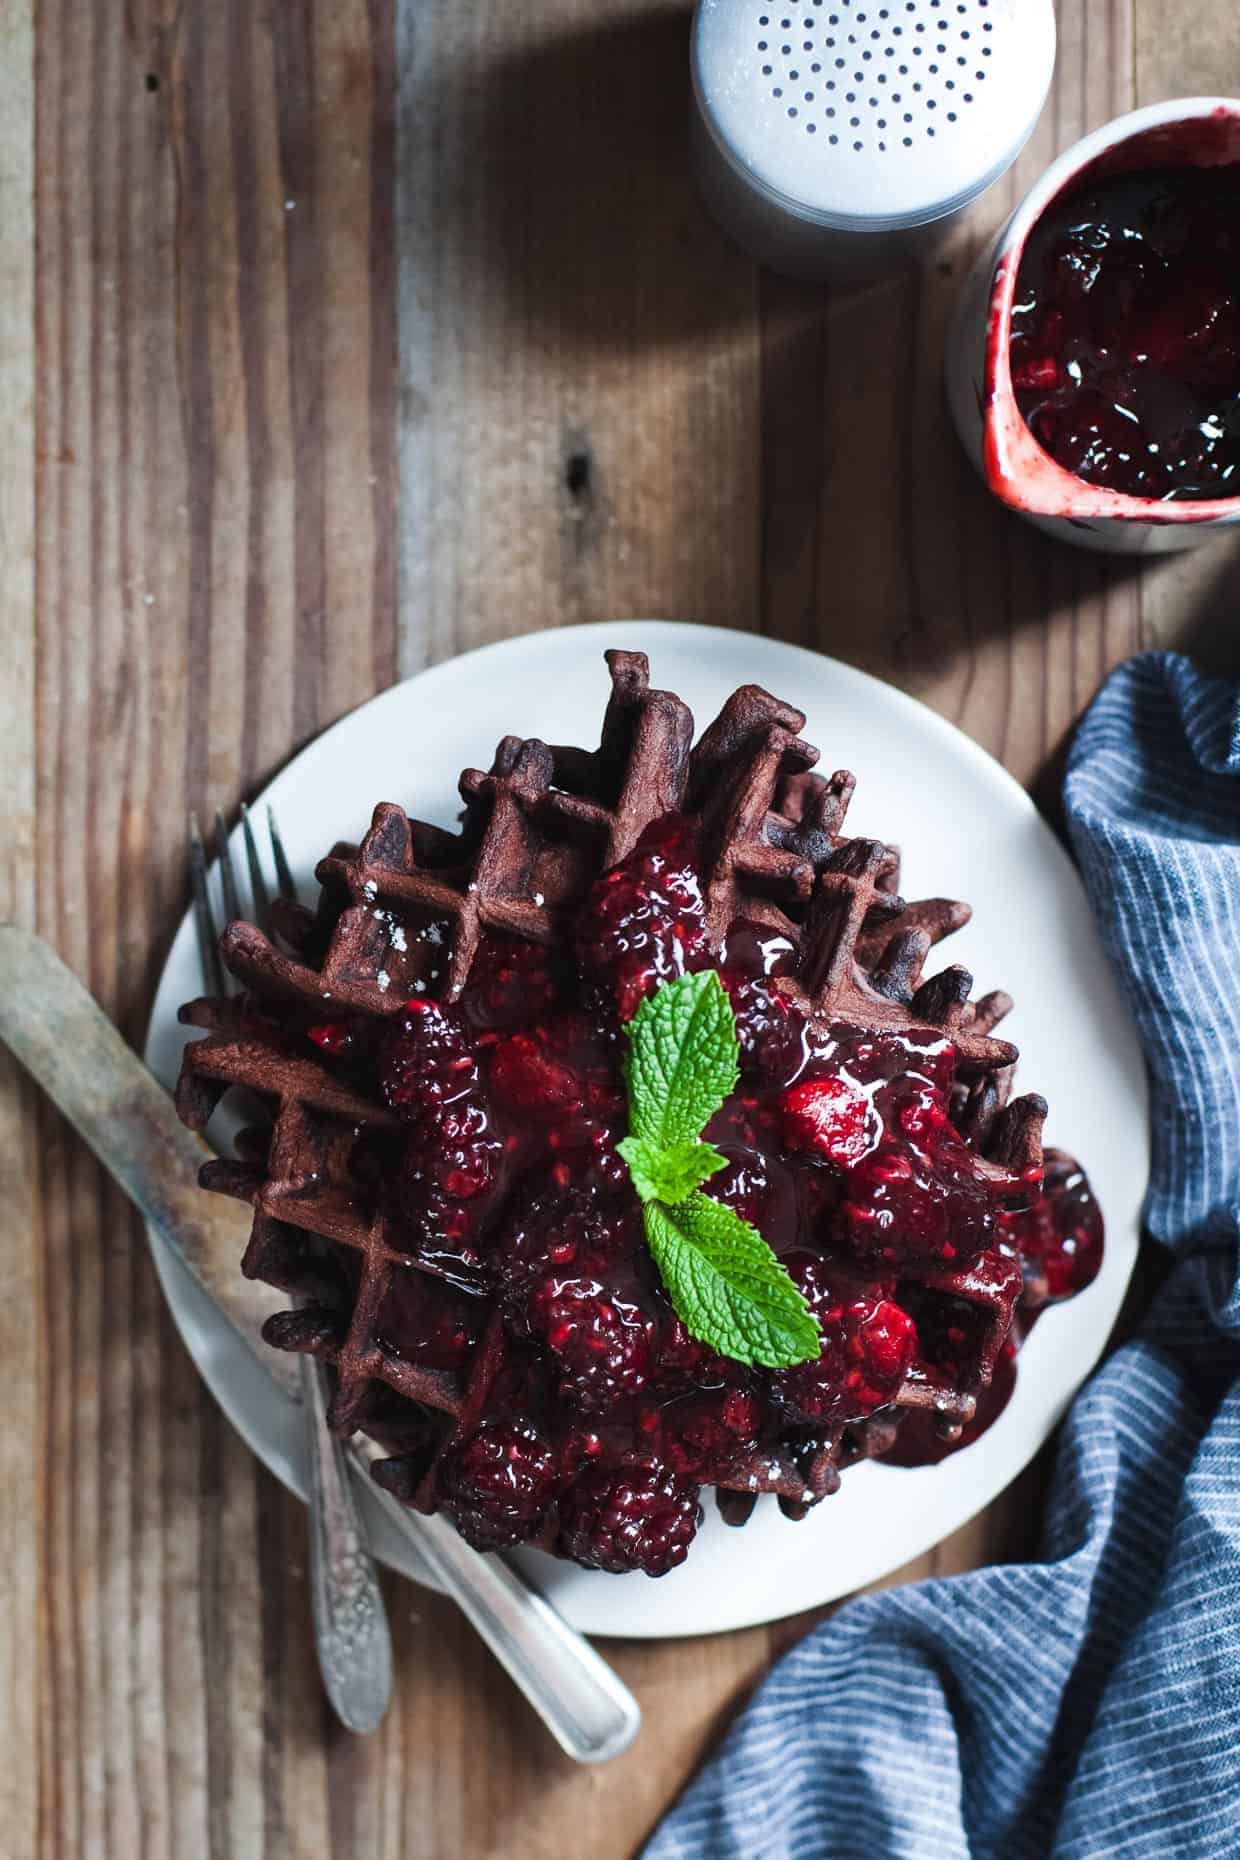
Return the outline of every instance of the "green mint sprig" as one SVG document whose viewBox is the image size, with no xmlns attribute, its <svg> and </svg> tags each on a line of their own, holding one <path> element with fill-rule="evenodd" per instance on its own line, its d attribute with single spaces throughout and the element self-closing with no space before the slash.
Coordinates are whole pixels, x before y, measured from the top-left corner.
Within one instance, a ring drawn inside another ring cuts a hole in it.
<svg viewBox="0 0 1240 1860">
<path fill-rule="evenodd" d="M 676 1312 L 690 1334 L 713 1349 L 742 1362 L 777 1368 L 815 1359 L 821 1351 L 820 1332 L 803 1296 L 759 1232 L 730 1208 L 701 1191 L 701 1184 L 726 1165 L 726 1160 L 700 1133 L 737 1084 L 739 1051 L 732 1005 L 716 971 L 687 974 L 663 985 L 642 1003 L 626 1028 L 629 1042 L 625 1064 L 631 1133 L 618 1144 L 642 1203 L 647 1242 Z"/>
</svg>

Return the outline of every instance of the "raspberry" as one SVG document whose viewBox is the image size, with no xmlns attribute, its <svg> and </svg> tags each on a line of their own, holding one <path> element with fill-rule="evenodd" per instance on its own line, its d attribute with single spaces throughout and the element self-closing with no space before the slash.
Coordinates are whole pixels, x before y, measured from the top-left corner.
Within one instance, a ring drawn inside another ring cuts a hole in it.
<svg viewBox="0 0 1240 1860">
<path fill-rule="evenodd" d="M 560 1552 L 588 1568 L 617 1573 L 640 1569 L 652 1577 L 661 1576 L 684 1561 L 700 1521 L 699 1488 L 657 1465 L 615 1469 L 589 1468 L 571 1487 L 561 1507 Z"/>
<path fill-rule="evenodd" d="M 874 1149 L 882 1128 L 869 1096 L 861 1088 L 842 1075 L 807 1080 L 790 1088 L 783 1100 L 784 1135 L 789 1149 L 806 1151 L 844 1168 L 853 1167 Z"/>
<path fill-rule="evenodd" d="M 559 1371 L 560 1392 L 563 1399 L 586 1413 L 602 1413 L 643 1389 L 649 1376 L 653 1322 L 637 1304 L 616 1295 L 600 1274 L 598 1261 L 580 1260 L 569 1274 L 553 1268 L 535 1285 L 525 1305 L 525 1319 L 532 1333 L 542 1338 Z"/>
<path fill-rule="evenodd" d="M 486 1550 L 508 1548 L 535 1536 L 554 1496 L 559 1474 L 555 1455 L 536 1428 L 525 1419 L 485 1419 L 473 1433 L 451 1449 L 440 1463 L 440 1489 L 444 1505 L 452 1514 L 459 1532 L 476 1548 Z"/>
<path fill-rule="evenodd" d="M 740 1453 L 756 1447 L 766 1405 L 753 1391 L 735 1387 L 668 1403 L 661 1411 L 639 1417 L 642 1430 L 659 1439 L 661 1458 L 675 1471 L 705 1484 L 725 1479 Z"/>
<path fill-rule="evenodd" d="M 547 1053 L 537 1038 L 525 1033 L 513 1033 L 496 1044 L 490 1055 L 488 1078 L 493 1091 L 509 1108 L 539 1118 L 556 1117 L 579 1100 L 579 1084 L 572 1071 Z"/>
<path fill-rule="evenodd" d="M 786 1257 L 783 1263 L 804 1294 L 819 1327 L 824 1346 L 818 1360 L 777 1371 L 772 1378 L 772 1395 L 788 1414 L 807 1422 L 855 1420 L 894 1399 L 917 1352 L 917 1331 L 910 1315 L 875 1286 L 857 1287 L 820 1257 L 804 1251 Z"/>
<path fill-rule="evenodd" d="M 695 861 L 696 851 L 688 826 L 680 816 L 669 815 L 649 826 L 630 855 L 595 883 L 583 910 L 579 938 L 580 955 L 584 968 L 612 988 L 620 1021 L 629 1020 L 642 1000 L 660 984 L 711 962 L 713 953 L 705 924 L 705 907 Z"/>
</svg>

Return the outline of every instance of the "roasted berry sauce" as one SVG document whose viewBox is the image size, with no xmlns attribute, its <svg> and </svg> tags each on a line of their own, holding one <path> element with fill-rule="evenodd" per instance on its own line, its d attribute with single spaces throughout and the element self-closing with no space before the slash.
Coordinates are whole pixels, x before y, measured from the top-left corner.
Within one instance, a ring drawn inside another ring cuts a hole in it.
<svg viewBox="0 0 1240 1860">
<path fill-rule="evenodd" d="M 457 1005 L 418 995 L 384 1032 L 365 1022 L 326 1021 L 306 1031 L 322 1063 L 383 1096 L 400 1119 L 396 1135 L 362 1131 L 350 1173 L 372 1180 L 406 1236 L 409 1262 L 374 1322 L 384 1350 L 424 1367 L 455 1370 L 475 1388 L 480 1357 L 501 1365 L 434 1465 L 430 1494 L 474 1544 L 491 1549 L 534 1539 L 595 1568 L 662 1573 L 683 1560 L 698 1524 L 700 1487 L 718 1482 L 776 1489 L 794 1517 L 835 1486 L 835 1467 L 901 1435 L 902 1391 L 930 1383 L 956 1390 L 955 1439 L 988 1378 L 1023 1286 L 1040 1302 L 1079 1290 L 1098 1269 L 1102 1229 L 1082 1175 L 1070 1164 L 1044 1196 L 1035 1181 L 1001 1195 L 951 1123 L 955 1048 L 936 1032 L 890 1033 L 811 1023 L 778 987 L 793 952 L 787 938 L 738 922 L 721 950 L 711 945 L 691 829 L 669 816 L 593 888 L 579 914 L 573 948 L 553 951 L 493 934 L 485 940 Z M 644 1242 L 641 1210 L 615 1146 L 627 1130 L 622 1025 L 662 981 L 717 966 L 734 1007 L 741 1052 L 741 1083 L 705 1131 L 729 1165 L 706 1186 L 761 1231 L 803 1290 L 824 1342 L 818 1360 L 774 1372 L 747 1368 L 696 1342 L 674 1314 Z M 929 1417 L 915 1432 L 919 1462 L 940 1455 L 950 1443 Z M 892 1424 L 864 1445 L 857 1428 Z"/>
<path fill-rule="evenodd" d="M 1240 164 L 1119 174 L 1076 187 L 1051 206 L 1030 234 L 1020 266 L 1011 323 L 1011 373 L 1017 403 L 1034 436 L 1059 464 L 1080 478 L 1118 492 L 1158 500 L 1211 499 L 1240 495 Z"/>
</svg>

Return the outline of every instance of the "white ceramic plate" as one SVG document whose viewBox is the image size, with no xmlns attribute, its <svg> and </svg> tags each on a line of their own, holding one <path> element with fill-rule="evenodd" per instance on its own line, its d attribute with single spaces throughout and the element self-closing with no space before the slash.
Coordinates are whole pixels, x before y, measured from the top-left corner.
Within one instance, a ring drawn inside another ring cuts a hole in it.
<svg viewBox="0 0 1240 1860">
<path fill-rule="evenodd" d="M 942 1540 L 995 1497 L 1042 1445 L 1101 1352 L 1130 1279 L 1148 1163 L 1144 1068 L 1135 1034 L 1111 976 L 1074 867 L 1017 782 L 975 744 L 916 701 L 853 669 L 799 648 L 740 632 L 648 621 L 535 633 L 449 661 L 380 695 L 315 740 L 268 787 L 295 874 L 311 896 L 313 865 L 336 838 L 358 839 L 377 800 L 396 800 L 424 818 L 451 825 L 459 805 L 454 781 L 462 765 L 486 766 L 499 736 L 510 732 L 593 745 L 608 689 L 602 651 L 614 645 L 648 651 L 654 683 L 681 693 L 703 725 L 738 683 L 758 682 L 807 711 L 807 738 L 821 747 L 823 769 L 849 766 L 859 777 L 849 828 L 901 843 L 905 896 L 946 895 L 971 900 L 976 915 L 949 950 L 976 974 L 979 991 L 1002 984 L 1018 1003 L 1003 1031 L 1021 1046 L 1020 1082 L 1049 1098 L 1048 1136 L 1086 1164 L 1107 1219 L 1106 1263 L 1090 1289 L 1044 1316 L 1022 1353 L 1016 1392 L 1000 1419 L 976 1444 L 937 1467 L 910 1471 L 866 1463 L 846 1473 L 839 1493 L 795 1525 L 766 1497 L 743 1530 L 724 1527 L 712 1506 L 686 1566 L 658 1581 L 588 1572 L 530 1551 L 519 1562 L 576 1627 L 594 1634 L 657 1637 L 730 1630 L 809 1609 L 879 1578 Z M 254 1451 L 287 1486 L 303 1491 L 298 1414 L 253 1363 L 172 1255 L 152 1241 L 173 1316 L 210 1389 Z M 190 919 L 177 933 L 156 996 L 146 1058 L 164 1082 L 174 1083 L 185 1033 L 175 1022 L 177 1004 L 201 991 Z M 374 1510 L 375 1544 L 384 1558 L 418 1578 L 417 1562 Z"/>
</svg>

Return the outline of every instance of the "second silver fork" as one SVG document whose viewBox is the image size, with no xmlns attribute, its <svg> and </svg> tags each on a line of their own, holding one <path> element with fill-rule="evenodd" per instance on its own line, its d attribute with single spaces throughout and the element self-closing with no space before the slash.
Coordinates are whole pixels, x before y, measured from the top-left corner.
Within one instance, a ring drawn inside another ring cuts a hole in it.
<svg viewBox="0 0 1240 1860">
<path fill-rule="evenodd" d="M 311 1596 L 317 1655 L 326 1694 L 342 1724 L 362 1734 L 377 1727 L 390 1701 L 393 1674 L 390 1632 L 377 1573 L 357 1508 L 352 1478 L 342 1443 L 331 1433 L 326 1420 L 330 1392 L 325 1365 L 305 1353 L 300 1359 L 307 1432 Z M 195 817 L 190 818 L 190 858 L 193 907 L 205 987 L 222 996 L 232 985 L 218 953 L 218 929 L 210 898 L 206 853 Z M 251 897 L 251 920 L 268 929 L 271 897 L 247 808 L 241 810 Z M 240 890 L 223 819 L 216 814 L 215 837 L 226 918 L 242 917 Z M 295 899 L 295 887 L 270 808 L 267 820 L 279 894 Z"/>
</svg>

